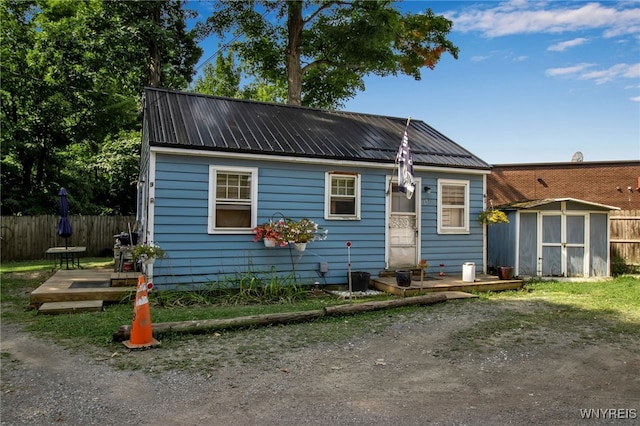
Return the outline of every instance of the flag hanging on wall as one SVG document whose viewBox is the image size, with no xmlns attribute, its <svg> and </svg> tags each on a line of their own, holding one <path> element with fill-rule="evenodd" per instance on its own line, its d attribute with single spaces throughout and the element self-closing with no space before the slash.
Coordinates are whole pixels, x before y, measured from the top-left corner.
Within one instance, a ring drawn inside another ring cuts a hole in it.
<svg viewBox="0 0 640 426">
<path fill-rule="evenodd" d="M 405 129 L 403 139 L 397 155 L 398 169 L 398 186 L 400 191 L 405 193 L 408 199 L 411 199 L 415 190 L 415 181 L 412 157 L 409 144 L 407 129 Z"/>
</svg>

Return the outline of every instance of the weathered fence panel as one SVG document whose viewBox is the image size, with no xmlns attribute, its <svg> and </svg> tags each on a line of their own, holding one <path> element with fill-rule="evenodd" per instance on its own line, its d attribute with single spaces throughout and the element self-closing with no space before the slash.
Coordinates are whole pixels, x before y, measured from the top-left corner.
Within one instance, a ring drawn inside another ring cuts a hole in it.
<svg viewBox="0 0 640 426">
<path fill-rule="evenodd" d="M 65 245 L 65 240 L 57 235 L 56 231 L 59 219 L 58 215 L 44 215 L 40 216 L 2 216 L 1 231 L 1 261 L 44 259 L 47 248 Z M 127 231 L 129 225 L 134 226 L 135 216 L 89 216 L 71 215 L 70 219 L 74 234 L 68 240 L 68 246 L 83 246 L 87 248 L 86 256 L 101 256 L 107 254 L 114 246 L 114 235 Z"/>
<path fill-rule="evenodd" d="M 610 215 L 610 237 L 611 253 L 620 258 L 627 264 L 632 265 L 640 265 L 640 210 L 622 210 L 618 211 L 612 211 Z"/>
</svg>

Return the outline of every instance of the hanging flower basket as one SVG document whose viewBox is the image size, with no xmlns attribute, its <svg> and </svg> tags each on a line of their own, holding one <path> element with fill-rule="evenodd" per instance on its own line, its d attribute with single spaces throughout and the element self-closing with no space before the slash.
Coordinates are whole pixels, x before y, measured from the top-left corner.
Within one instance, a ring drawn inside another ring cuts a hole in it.
<svg viewBox="0 0 640 426">
<path fill-rule="evenodd" d="M 499 223 L 509 223 L 509 220 L 504 212 L 498 209 L 491 208 L 484 211 L 479 215 L 478 220 L 484 224 L 491 225 Z"/>
<path fill-rule="evenodd" d="M 282 226 L 282 230 L 283 238 L 287 241 L 297 243 L 308 243 L 313 241 L 326 239 L 327 230 L 322 231 L 323 228 L 309 218 L 303 218 L 298 221 L 286 218 Z"/>
<path fill-rule="evenodd" d="M 301 252 L 306 250 L 307 243 L 294 243 L 294 249 Z"/>
<path fill-rule="evenodd" d="M 134 247 L 132 251 L 132 255 L 136 261 L 148 265 L 153 264 L 156 259 L 160 259 L 164 258 L 165 254 L 164 250 L 156 245 L 152 245 L 142 244 Z"/>
<path fill-rule="evenodd" d="M 284 217 L 276 222 L 272 221 L 266 222 L 252 229 L 254 235 L 254 243 L 263 240 L 265 247 L 283 247 L 289 244 L 294 244 L 303 243 L 304 245 L 294 246 L 295 250 L 302 251 L 306 250 L 306 244 L 313 241 L 326 239 L 328 230 L 321 231 L 322 229 L 318 224 L 307 218 L 297 221 Z"/>
<path fill-rule="evenodd" d="M 263 239 L 265 247 L 271 248 L 279 246 L 282 247 L 287 245 L 287 241 L 284 239 L 283 230 L 284 219 L 277 222 L 272 221 L 266 222 L 253 228 L 252 231 L 255 235 L 254 242 L 257 242 Z"/>
</svg>

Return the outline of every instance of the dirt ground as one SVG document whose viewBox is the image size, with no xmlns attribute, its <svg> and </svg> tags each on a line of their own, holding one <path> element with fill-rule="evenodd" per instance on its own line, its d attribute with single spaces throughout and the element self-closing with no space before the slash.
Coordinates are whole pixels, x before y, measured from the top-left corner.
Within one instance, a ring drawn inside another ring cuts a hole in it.
<svg viewBox="0 0 640 426">
<path fill-rule="evenodd" d="M 584 423 L 581 410 L 617 410 L 603 412 L 586 424 L 640 424 L 640 341 L 616 338 L 589 324 L 571 329 L 527 323 L 529 315 L 554 315 L 553 306 L 536 300 L 486 302 L 459 300 L 413 310 L 374 314 L 362 320 L 347 316 L 341 324 L 311 323 L 211 334 L 143 351 L 104 353 L 93 351 L 72 351 L 30 335 L 11 324 L 2 323 L 1 347 L 2 351 L 1 421 L 2 425 L 77 425 L 412 425 L 571 425 Z M 335 336 L 324 343 L 306 343 L 305 336 L 322 332 Z M 366 328 L 338 340 L 335 335 L 354 325 Z M 507 317 L 509 321 L 489 327 L 495 319 Z M 143 366 L 135 371 L 127 367 Z"/>
</svg>

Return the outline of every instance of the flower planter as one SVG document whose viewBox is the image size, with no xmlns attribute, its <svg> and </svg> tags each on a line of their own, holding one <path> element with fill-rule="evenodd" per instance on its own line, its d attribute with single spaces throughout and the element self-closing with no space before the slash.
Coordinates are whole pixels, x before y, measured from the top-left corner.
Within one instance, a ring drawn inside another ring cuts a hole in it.
<svg viewBox="0 0 640 426">
<path fill-rule="evenodd" d="M 157 256 L 155 256 L 141 255 L 140 258 L 141 262 L 146 265 L 150 265 L 154 264 L 154 263 L 157 258 Z"/>
<path fill-rule="evenodd" d="M 498 270 L 498 276 L 500 280 L 508 280 L 513 279 L 513 267 L 509 266 L 501 266 L 497 268 Z"/>
<path fill-rule="evenodd" d="M 365 292 L 369 288 L 370 278 L 370 273 L 366 272 L 356 271 L 358 272 L 351 272 L 351 291 L 358 291 Z"/>
<path fill-rule="evenodd" d="M 410 270 L 400 270 L 396 271 L 396 282 L 398 286 L 405 287 L 409 287 L 411 286 L 412 276 L 412 271 Z"/>
<path fill-rule="evenodd" d="M 269 239 L 265 238 L 263 240 L 265 247 L 270 248 L 274 248 L 276 245 L 276 241 L 273 239 Z"/>
<path fill-rule="evenodd" d="M 294 249 L 301 252 L 306 250 L 307 243 L 294 243 Z"/>
</svg>

